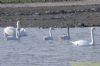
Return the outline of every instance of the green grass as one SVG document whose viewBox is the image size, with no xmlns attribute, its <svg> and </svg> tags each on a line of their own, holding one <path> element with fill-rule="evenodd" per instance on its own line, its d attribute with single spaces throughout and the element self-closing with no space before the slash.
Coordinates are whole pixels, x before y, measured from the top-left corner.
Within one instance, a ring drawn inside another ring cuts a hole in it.
<svg viewBox="0 0 100 66">
<path fill-rule="evenodd" d="M 81 1 L 79 0 L 0 0 L 0 3 L 27 3 L 40 2 L 56 2 L 69 1 Z"/>
<path fill-rule="evenodd" d="M 100 62 L 87 61 L 72 61 L 68 63 L 72 66 L 100 66 Z"/>
</svg>

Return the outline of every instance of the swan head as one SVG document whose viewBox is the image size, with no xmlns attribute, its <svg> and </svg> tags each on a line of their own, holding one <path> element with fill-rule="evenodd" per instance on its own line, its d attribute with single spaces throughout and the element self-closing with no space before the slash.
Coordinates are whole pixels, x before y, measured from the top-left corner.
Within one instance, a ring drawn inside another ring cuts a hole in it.
<svg viewBox="0 0 100 66">
<path fill-rule="evenodd" d="M 95 27 L 91 27 L 91 30 L 95 30 Z"/>
<path fill-rule="evenodd" d="M 20 21 L 18 19 L 17 24 L 18 26 L 20 22 Z"/>
</svg>

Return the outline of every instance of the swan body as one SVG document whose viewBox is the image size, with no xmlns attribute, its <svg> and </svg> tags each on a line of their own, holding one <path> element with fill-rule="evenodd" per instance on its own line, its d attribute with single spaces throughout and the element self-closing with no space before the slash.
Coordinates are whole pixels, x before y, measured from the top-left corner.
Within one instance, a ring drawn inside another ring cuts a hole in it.
<svg viewBox="0 0 100 66">
<path fill-rule="evenodd" d="M 85 46 L 94 45 L 94 39 L 93 30 L 96 28 L 92 27 L 91 28 L 91 41 L 82 40 L 72 41 L 70 42 L 73 43 L 74 45 L 81 46 Z"/>
<path fill-rule="evenodd" d="M 70 39 L 69 28 L 68 26 L 67 33 L 66 35 L 62 35 L 60 38 L 63 40 L 69 40 Z"/>
<path fill-rule="evenodd" d="M 70 38 L 70 37 L 66 35 L 62 35 L 60 38 L 63 40 L 69 40 Z"/>
<path fill-rule="evenodd" d="M 90 45 L 92 44 L 88 41 L 84 40 L 80 40 L 72 42 L 74 45 L 79 46 L 83 46 L 84 45 L 85 46 Z"/>
<path fill-rule="evenodd" d="M 3 32 L 5 38 L 8 40 L 10 39 L 17 39 L 19 37 L 16 38 L 17 34 L 16 36 L 16 28 L 9 26 L 10 27 L 6 27 L 4 30 L 4 34 Z"/>
<path fill-rule="evenodd" d="M 13 35 L 15 35 L 15 31 L 16 32 L 14 27 L 8 26 L 10 27 L 6 27 L 4 30 L 4 31 L 8 36 Z"/>
<path fill-rule="evenodd" d="M 26 36 L 27 34 L 26 35 L 26 30 L 23 28 L 21 28 L 20 31 L 20 36 Z"/>
<path fill-rule="evenodd" d="M 46 40 L 53 40 L 52 33 L 51 32 L 52 28 L 50 26 L 49 31 L 49 36 L 44 36 L 43 39 Z"/>
<path fill-rule="evenodd" d="M 53 37 L 49 36 L 44 36 L 43 39 L 46 40 L 53 40 Z"/>
</svg>

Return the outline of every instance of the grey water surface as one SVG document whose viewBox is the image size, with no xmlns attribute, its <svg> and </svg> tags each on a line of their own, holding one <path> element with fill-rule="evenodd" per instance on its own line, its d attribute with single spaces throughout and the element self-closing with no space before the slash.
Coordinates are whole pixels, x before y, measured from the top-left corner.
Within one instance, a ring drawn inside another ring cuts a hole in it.
<svg viewBox="0 0 100 66">
<path fill-rule="evenodd" d="M 100 27 L 96 27 L 96 30 L 94 31 L 95 41 L 95 46 L 85 46 L 83 47 L 75 46 L 69 41 L 73 41 L 77 40 L 82 39 L 90 41 L 90 27 L 86 27 L 88 28 L 70 28 L 70 32 L 71 40 L 61 40 L 60 37 L 61 36 L 67 33 L 67 28 L 55 28 L 52 32 L 54 40 L 51 40 L 47 41 L 43 40 L 43 36 L 47 36 L 49 35 L 48 32 L 49 29 L 35 28 L 26 28 L 27 36 L 23 37 L 22 37 L 18 40 L 6 40 L 3 35 L 3 29 L 5 28 L 0 28 L 0 66 L 70 66 L 69 62 L 72 61 L 100 61 Z"/>
</svg>

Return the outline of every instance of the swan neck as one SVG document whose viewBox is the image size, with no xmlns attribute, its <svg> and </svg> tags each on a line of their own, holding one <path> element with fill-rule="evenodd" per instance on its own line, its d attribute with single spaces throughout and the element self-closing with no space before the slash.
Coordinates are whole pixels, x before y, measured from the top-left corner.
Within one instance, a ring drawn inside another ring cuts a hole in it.
<svg viewBox="0 0 100 66">
<path fill-rule="evenodd" d="M 68 25 L 68 28 L 67 35 L 70 40 L 70 38 L 69 27 Z"/>
<path fill-rule="evenodd" d="M 17 21 L 17 27 L 16 27 L 19 31 L 20 27 L 20 23 L 21 22 Z"/>
<path fill-rule="evenodd" d="M 16 38 L 19 39 L 20 32 L 17 28 L 16 31 Z"/>
<path fill-rule="evenodd" d="M 20 23 L 21 22 L 17 21 L 16 33 L 16 38 L 19 39 L 20 31 Z"/>
<path fill-rule="evenodd" d="M 50 27 L 49 32 L 50 37 L 52 37 L 51 29 Z"/>
<path fill-rule="evenodd" d="M 94 44 L 94 40 L 93 29 L 91 29 L 91 44 L 93 45 Z"/>
</svg>

